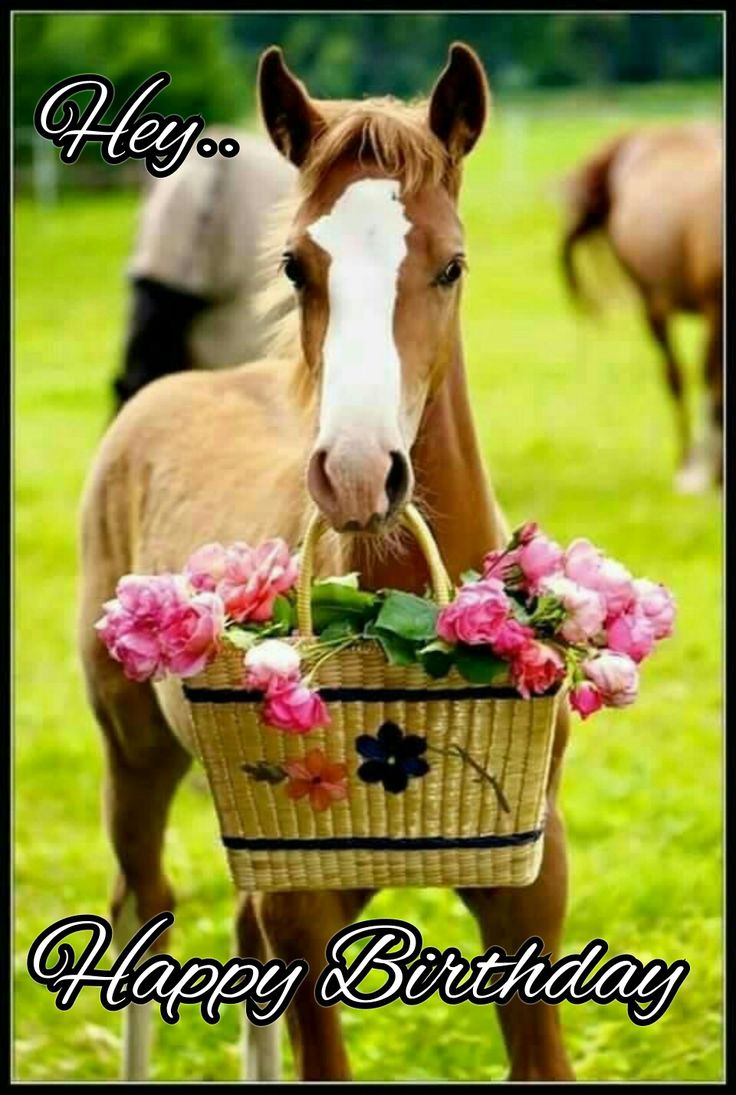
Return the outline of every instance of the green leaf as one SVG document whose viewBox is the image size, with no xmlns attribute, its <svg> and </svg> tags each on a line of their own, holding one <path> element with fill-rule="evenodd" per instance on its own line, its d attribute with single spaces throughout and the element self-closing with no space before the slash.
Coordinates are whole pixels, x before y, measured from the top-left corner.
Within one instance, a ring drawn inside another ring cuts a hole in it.
<svg viewBox="0 0 736 1095">
<path fill-rule="evenodd" d="M 314 586 L 337 585 L 358 590 L 359 584 L 359 572 L 352 572 L 342 576 L 319 579 L 315 579 Z"/>
<path fill-rule="evenodd" d="M 558 597 L 551 594 L 543 594 L 538 599 L 530 620 L 533 626 L 539 628 L 546 625 L 554 630 L 563 622 L 567 615 L 567 611 Z"/>
<path fill-rule="evenodd" d="M 521 599 L 510 593 L 512 613 L 517 622 L 528 627 L 532 618 Z"/>
<path fill-rule="evenodd" d="M 225 632 L 225 639 L 232 645 L 238 649 L 243 650 L 247 650 L 257 642 L 259 638 L 259 633 L 251 630 L 245 630 L 239 627 L 230 627 Z"/>
<path fill-rule="evenodd" d="M 351 586 L 333 580 L 314 585 L 312 592 L 312 602 L 313 624 L 315 632 L 319 634 L 332 623 L 349 619 L 355 622 L 359 631 L 370 617 L 377 602 L 377 594 L 365 591 L 361 591 Z"/>
<path fill-rule="evenodd" d="M 455 661 L 459 672 L 469 682 L 475 684 L 493 684 L 498 678 L 508 676 L 509 663 L 497 657 L 488 646 L 472 646 L 459 643 L 455 649 Z"/>
<path fill-rule="evenodd" d="M 252 777 L 254 780 L 266 782 L 270 784 L 278 784 L 287 778 L 288 774 L 284 768 L 279 765 L 269 763 L 265 761 L 259 761 L 254 764 L 244 762 L 241 766 L 241 770 Z"/>
<path fill-rule="evenodd" d="M 382 630 L 391 632 L 406 640 L 426 643 L 436 638 L 436 622 L 439 610 L 435 603 L 412 594 L 399 591 L 388 591 L 376 621 L 376 626 Z"/>
<path fill-rule="evenodd" d="M 294 605 L 285 597 L 280 595 L 275 598 L 273 609 L 273 624 L 278 628 L 280 633 L 288 634 L 293 630 L 296 625 Z"/>
<path fill-rule="evenodd" d="M 455 650 L 453 646 L 440 638 L 423 647 L 417 652 L 418 659 L 428 675 L 434 678 L 440 678 L 445 676 L 449 673 L 454 661 Z"/>
<path fill-rule="evenodd" d="M 371 622 L 365 629 L 364 634 L 369 638 L 377 640 L 382 648 L 389 664 L 407 667 L 416 664 L 417 660 L 416 644 L 409 640 L 404 639 L 393 632 L 381 629 Z"/>
<path fill-rule="evenodd" d="M 335 620 L 322 630 L 319 636 L 319 641 L 325 643 L 331 643 L 354 636 L 359 635 L 359 629 L 353 620 Z"/>
<path fill-rule="evenodd" d="M 461 573 L 460 577 L 462 584 L 476 582 L 481 579 L 482 576 L 480 572 L 474 569 L 470 569 Z"/>
</svg>

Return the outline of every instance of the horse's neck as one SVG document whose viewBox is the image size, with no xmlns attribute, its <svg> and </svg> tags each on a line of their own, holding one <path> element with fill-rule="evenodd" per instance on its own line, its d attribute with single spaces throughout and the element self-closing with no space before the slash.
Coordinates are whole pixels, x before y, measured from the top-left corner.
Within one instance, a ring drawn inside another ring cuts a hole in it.
<svg viewBox="0 0 736 1095">
<path fill-rule="evenodd" d="M 412 453 L 416 482 L 415 495 L 430 523 L 444 561 L 452 579 L 457 582 L 462 571 L 480 566 L 484 554 L 506 541 L 506 531 L 483 465 L 470 407 L 461 349 L 459 341 L 447 376 L 425 411 Z M 361 572 L 361 584 L 368 588 L 392 587 L 421 592 L 429 581 L 427 569 L 416 545 L 411 543 L 403 554 L 383 557 L 369 544 L 354 540 L 347 566 Z"/>
</svg>

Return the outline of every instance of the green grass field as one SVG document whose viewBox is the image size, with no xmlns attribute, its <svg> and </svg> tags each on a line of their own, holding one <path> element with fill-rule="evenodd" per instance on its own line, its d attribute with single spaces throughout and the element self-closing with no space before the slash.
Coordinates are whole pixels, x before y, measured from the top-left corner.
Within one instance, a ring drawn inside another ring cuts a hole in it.
<svg viewBox="0 0 736 1095">
<path fill-rule="evenodd" d="M 639 573 L 669 584 L 679 599 L 677 634 L 645 665 L 639 704 L 574 724 L 562 791 L 571 855 L 571 899 L 563 952 L 571 953 L 601 935 L 614 953 L 690 961 L 691 971 L 666 1015 L 648 1029 L 632 1025 L 622 1004 L 563 1006 L 563 1020 L 577 1076 L 589 1080 L 718 1080 L 722 1075 L 722 954 L 721 505 L 718 493 L 683 498 L 673 492 L 674 428 L 656 353 L 632 307 L 619 307 L 598 324 L 580 324 L 564 294 L 556 263 L 558 215 L 552 196 L 554 180 L 600 140 L 643 118 L 717 114 L 718 89 L 658 93 L 654 89 L 563 109 L 498 103 L 497 118 L 468 166 L 462 203 L 471 271 L 464 300 L 465 342 L 475 413 L 492 479 L 513 525 L 533 518 L 561 542 L 586 534 Z M 67 1014 L 25 972 L 26 953 L 36 935 L 55 920 L 74 913 L 106 914 L 113 863 L 100 819 L 101 757 L 96 727 L 86 706 L 74 646 L 76 509 L 83 479 L 110 413 L 109 379 L 119 359 L 126 307 L 123 268 L 134 225 L 136 198 L 120 194 L 68 197 L 50 210 L 19 199 L 15 224 L 15 975 L 15 1077 L 22 1080 L 114 1080 L 118 1074 L 122 1017 L 105 1013 L 90 989 Z M 356 1080 L 493 1080 L 505 1077 L 505 1054 L 492 1010 L 467 1003 L 451 1009 L 435 998 L 416 1008 L 396 1004 L 370 1013 L 344 1013 Z M 196 779 L 189 779 L 176 802 L 167 847 L 169 869 L 180 899 L 172 952 L 179 958 L 230 956 L 233 901 L 213 810 Z M 159 1025 L 154 1080 L 235 1080 L 239 1075 L 238 1009 L 230 1007 L 214 1029 L 191 1010 L 175 1028 Z M 393 891 L 380 893 L 366 914 L 403 916 L 417 924 L 428 943 L 474 955 L 481 949 L 474 924 L 456 897 L 447 891 Z M 675 333 L 685 355 L 696 410 L 703 334 L 695 321 L 681 321 Z"/>
</svg>

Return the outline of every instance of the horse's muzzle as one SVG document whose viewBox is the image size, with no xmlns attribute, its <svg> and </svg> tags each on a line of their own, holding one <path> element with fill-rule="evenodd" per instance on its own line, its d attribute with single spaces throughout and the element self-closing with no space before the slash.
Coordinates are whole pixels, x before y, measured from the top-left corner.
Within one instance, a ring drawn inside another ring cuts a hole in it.
<svg viewBox="0 0 736 1095">
<path fill-rule="evenodd" d="M 408 457 L 400 450 L 384 450 L 377 446 L 365 447 L 343 442 L 328 449 L 317 449 L 311 456 L 307 473 L 307 485 L 314 501 L 332 527 L 338 531 L 380 534 L 392 523 L 392 519 L 410 498 L 413 485 L 413 474 Z"/>
</svg>

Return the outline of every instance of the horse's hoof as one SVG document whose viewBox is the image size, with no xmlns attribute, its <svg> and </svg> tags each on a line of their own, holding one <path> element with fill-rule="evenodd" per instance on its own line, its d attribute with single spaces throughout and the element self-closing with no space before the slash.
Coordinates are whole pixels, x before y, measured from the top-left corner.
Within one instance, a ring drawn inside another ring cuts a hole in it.
<svg viewBox="0 0 736 1095">
<path fill-rule="evenodd" d="M 675 489 L 682 494 L 698 494 L 706 491 L 715 483 L 711 467 L 705 462 L 686 463 L 677 473 L 675 480 Z"/>
</svg>

